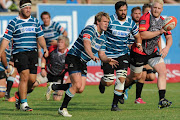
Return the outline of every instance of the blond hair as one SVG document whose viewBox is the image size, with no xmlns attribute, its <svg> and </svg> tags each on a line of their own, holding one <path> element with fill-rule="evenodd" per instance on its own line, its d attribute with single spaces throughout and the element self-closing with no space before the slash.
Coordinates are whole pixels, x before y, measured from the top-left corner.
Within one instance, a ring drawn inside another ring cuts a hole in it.
<svg viewBox="0 0 180 120">
<path fill-rule="evenodd" d="M 162 7 L 164 3 L 163 0 L 153 0 L 153 4 L 156 2 L 162 5 Z"/>
<path fill-rule="evenodd" d="M 63 36 L 59 36 L 58 39 L 58 41 L 63 40 L 65 40 L 65 43 L 66 47 L 69 47 L 69 38 L 65 36 L 61 35 Z"/>
<path fill-rule="evenodd" d="M 104 16 L 108 19 L 110 20 L 109 14 L 104 12 L 100 12 L 96 14 L 94 24 L 97 24 L 97 20 L 99 22 L 101 22 L 102 16 Z"/>
</svg>

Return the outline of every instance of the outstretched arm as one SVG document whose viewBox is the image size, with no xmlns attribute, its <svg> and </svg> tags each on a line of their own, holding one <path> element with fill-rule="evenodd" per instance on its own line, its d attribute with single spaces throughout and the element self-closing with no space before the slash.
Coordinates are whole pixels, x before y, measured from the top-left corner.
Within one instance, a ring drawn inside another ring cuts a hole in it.
<svg viewBox="0 0 180 120">
<path fill-rule="evenodd" d="M 83 40 L 84 48 L 86 52 L 90 57 L 92 60 L 96 62 L 100 60 L 98 57 L 94 56 L 93 52 L 92 51 L 91 44 L 90 40 L 85 40 L 87 39 Z"/>
<path fill-rule="evenodd" d="M 108 58 L 105 53 L 105 51 L 99 51 L 98 54 L 102 62 L 107 63 L 109 63 L 112 67 L 116 67 L 117 64 L 118 66 L 118 61 L 115 60 L 111 58 Z"/>
</svg>

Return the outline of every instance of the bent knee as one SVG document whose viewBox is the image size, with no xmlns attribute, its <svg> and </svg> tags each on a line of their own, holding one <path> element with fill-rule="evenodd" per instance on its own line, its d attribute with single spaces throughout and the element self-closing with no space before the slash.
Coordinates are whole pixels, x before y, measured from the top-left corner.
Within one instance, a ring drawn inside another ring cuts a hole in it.
<svg viewBox="0 0 180 120">
<path fill-rule="evenodd" d="M 113 83 L 114 82 L 106 82 L 106 86 L 111 86 Z"/>
</svg>

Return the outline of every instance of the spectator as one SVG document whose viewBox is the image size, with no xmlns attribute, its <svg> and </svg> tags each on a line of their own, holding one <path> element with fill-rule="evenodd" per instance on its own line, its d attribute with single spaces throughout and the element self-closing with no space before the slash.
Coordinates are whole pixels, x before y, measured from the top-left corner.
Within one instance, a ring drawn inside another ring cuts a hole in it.
<svg viewBox="0 0 180 120">
<path fill-rule="evenodd" d="M 12 5 L 13 2 L 10 0 L 0 0 L 0 12 L 8 12 L 8 8 Z"/>
<path fill-rule="evenodd" d="M 165 4 L 166 3 L 172 4 L 176 4 L 178 3 L 174 0 L 163 0 Z M 150 0 L 150 3 L 153 3 L 154 0 Z"/>
<path fill-rule="evenodd" d="M 66 3 L 72 4 L 70 3 L 81 4 L 82 2 L 83 1 L 84 2 L 85 1 L 85 4 L 91 4 L 91 0 L 66 0 L 68 1 Z"/>
<path fill-rule="evenodd" d="M 43 0 L 43 3 L 48 3 L 48 0 Z"/>
</svg>

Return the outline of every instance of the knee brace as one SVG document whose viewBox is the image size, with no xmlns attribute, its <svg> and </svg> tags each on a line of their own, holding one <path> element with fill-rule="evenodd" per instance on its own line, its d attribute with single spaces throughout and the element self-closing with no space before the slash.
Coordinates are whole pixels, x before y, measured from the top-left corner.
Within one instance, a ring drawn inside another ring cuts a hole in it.
<svg viewBox="0 0 180 120">
<path fill-rule="evenodd" d="M 0 92 L 6 92 L 6 88 L 7 90 L 6 86 L 0 86 Z"/>
<path fill-rule="evenodd" d="M 124 90 L 124 88 L 125 80 L 122 84 L 121 81 L 119 79 L 120 77 L 125 78 L 127 77 L 127 71 L 125 70 L 117 70 L 116 72 L 116 76 L 115 89 L 118 90 Z"/>
<path fill-rule="evenodd" d="M 104 74 L 104 76 L 102 78 L 103 81 L 106 82 L 113 82 L 114 80 L 114 74 Z"/>
</svg>

